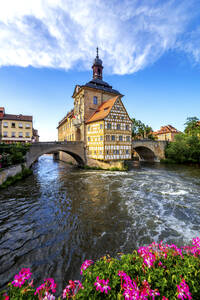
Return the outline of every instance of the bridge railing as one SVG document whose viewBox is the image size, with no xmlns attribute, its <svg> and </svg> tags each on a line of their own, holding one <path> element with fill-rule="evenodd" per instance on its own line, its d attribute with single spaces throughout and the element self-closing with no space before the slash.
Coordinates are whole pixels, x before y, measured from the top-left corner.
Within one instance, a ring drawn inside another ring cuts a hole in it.
<svg viewBox="0 0 200 300">
<path fill-rule="evenodd" d="M 48 141 L 44 142 L 35 142 L 30 145 L 55 145 L 59 144 L 59 145 L 74 144 L 81 144 L 84 142 L 82 141 Z"/>
</svg>

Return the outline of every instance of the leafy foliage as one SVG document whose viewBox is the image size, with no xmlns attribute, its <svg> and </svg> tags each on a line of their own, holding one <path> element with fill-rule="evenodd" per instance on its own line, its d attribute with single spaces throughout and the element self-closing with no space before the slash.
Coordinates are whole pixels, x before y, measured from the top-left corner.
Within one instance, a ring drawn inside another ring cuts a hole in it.
<svg viewBox="0 0 200 300">
<path fill-rule="evenodd" d="M 199 299 L 200 291 L 200 238 L 193 239 L 192 246 L 187 246 L 180 248 L 173 244 L 170 245 L 161 243 L 157 244 L 155 242 L 148 246 L 142 247 L 130 254 L 121 254 L 116 258 L 112 258 L 108 255 L 103 257 L 94 263 L 92 260 L 87 260 L 81 265 L 82 282 L 70 280 L 68 284 L 63 291 L 62 299 L 130 299 L 134 300 L 157 299 L 167 300 L 180 299 Z M 0 299 L 6 300 L 13 299 L 23 299 L 55 300 L 56 284 L 52 278 L 45 279 L 43 283 L 36 289 L 31 280 L 31 274 L 29 269 L 22 269 L 19 273 L 15 275 L 14 280 L 8 284 L 8 289 L 0 294 Z"/>
<path fill-rule="evenodd" d="M 26 153 L 29 149 L 30 145 L 28 144 L 23 144 L 17 143 L 19 144 L 0 144 L 0 167 L 4 168 L 9 166 L 24 162 L 24 157 Z"/>
<path fill-rule="evenodd" d="M 151 134 L 153 130 L 152 129 L 150 126 L 146 125 L 139 120 L 137 120 L 134 118 L 132 118 L 132 137 L 134 137 L 136 139 L 146 138 L 150 139 L 154 139 L 153 135 Z"/>
<path fill-rule="evenodd" d="M 198 136 L 200 133 L 200 124 L 198 123 L 199 119 L 196 117 L 188 117 L 185 124 L 183 125 L 186 125 L 184 132 L 189 135 L 196 136 Z"/>
<path fill-rule="evenodd" d="M 198 136 L 196 135 L 189 135 L 181 133 L 182 134 L 177 134 L 175 137 L 175 141 L 167 145 L 166 149 L 165 150 L 165 154 L 166 158 L 171 160 L 172 162 L 181 163 L 200 163 L 200 140 Z"/>
</svg>

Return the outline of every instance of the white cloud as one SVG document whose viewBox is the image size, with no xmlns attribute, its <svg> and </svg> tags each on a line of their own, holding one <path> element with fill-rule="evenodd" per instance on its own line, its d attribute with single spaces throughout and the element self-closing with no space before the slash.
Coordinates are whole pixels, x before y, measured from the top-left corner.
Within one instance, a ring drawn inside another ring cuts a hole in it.
<svg viewBox="0 0 200 300">
<path fill-rule="evenodd" d="M 7 0 L 0 0 L 0 66 L 7 65 L 14 65 L 25 66 L 63 68 L 67 70 L 76 66 L 80 68 L 90 68 L 97 44 L 100 48 L 100 54 L 109 72 L 122 74 L 135 72 L 154 62 L 166 51 L 170 49 L 180 49 L 193 55 L 196 61 L 200 61 L 200 45 L 196 42 L 199 38 L 199 34 L 193 33 L 191 41 L 185 44 L 185 35 L 188 25 L 194 17 L 194 13 L 191 9 L 193 1 L 183 0 L 158 1 L 154 0 L 115 0 L 109 1 L 103 0 Z"/>
</svg>

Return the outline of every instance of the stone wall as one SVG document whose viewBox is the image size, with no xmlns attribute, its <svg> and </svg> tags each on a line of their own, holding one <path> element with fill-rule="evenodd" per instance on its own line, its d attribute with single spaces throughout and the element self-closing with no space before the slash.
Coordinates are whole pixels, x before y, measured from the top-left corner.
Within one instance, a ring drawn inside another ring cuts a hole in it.
<svg viewBox="0 0 200 300">
<path fill-rule="evenodd" d="M 123 170 L 124 168 L 124 161 L 105 161 L 107 162 L 103 161 L 89 158 L 87 160 L 87 165 L 91 167 L 100 167 L 100 168 L 104 169 L 119 168 L 117 169 Z"/>
<path fill-rule="evenodd" d="M 21 165 L 16 165 L 5 169 L 1 171 L 0 172 L 0 185 L 1 185 L 6 181 L 8 177 L 12 177 L 22 172 L 22 168 Z"/>
<path fill-rule="evenodd" d="M 87 165 L 90 167 L 98 167 L 103 169 L 107 169 L 116 168 L 123 170 L 124 168 L 124 161 L 107 161 L 107 162 L 99 160 L 88 158 L 87 159 Z M 77 163 L 75 159 L 66 153 L 61 151 L 59 151 L 59 160 L 61 160 L 61 161 L 75 165 L 77 165 Z"/>
<path fill-rule="evenodd" d="M 77 161 L 70 155 L 62 151 L 59 151 L 59 160 L 60 160 L 67 163 L 74 163 L 72 164 L 77 165 Z"/>
</svg>

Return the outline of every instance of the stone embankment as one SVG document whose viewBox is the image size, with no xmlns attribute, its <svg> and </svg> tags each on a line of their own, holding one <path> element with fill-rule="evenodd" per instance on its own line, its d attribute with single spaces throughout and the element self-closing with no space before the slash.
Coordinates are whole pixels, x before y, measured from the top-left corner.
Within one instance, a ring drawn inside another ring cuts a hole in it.
<svg viewBox="0 0 200 300">
<path fill-rule="evenodd" d="M 13 177 L 18 174 L 22 172 L 22 167 L 19 163 L 19 165 L 12 166 L 8 168 L 4 169 L 0 171 L 0 185 L 2 185 L 9 177 Z"/>
</svg>

